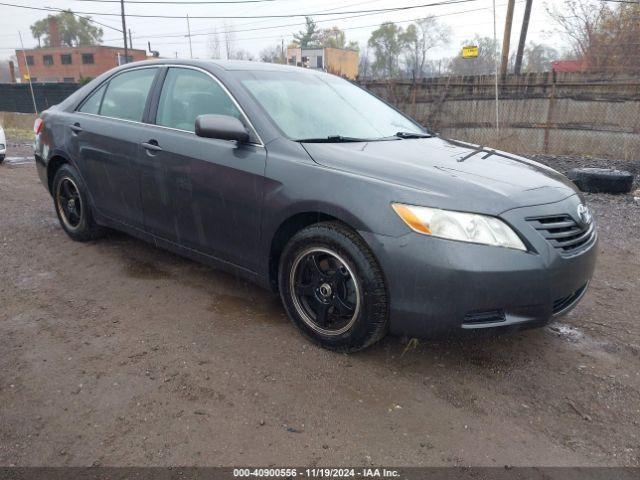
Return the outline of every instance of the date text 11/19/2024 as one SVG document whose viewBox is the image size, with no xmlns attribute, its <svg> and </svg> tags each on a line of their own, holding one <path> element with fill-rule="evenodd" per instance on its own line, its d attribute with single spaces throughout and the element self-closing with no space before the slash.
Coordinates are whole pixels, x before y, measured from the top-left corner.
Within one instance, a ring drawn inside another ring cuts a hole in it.
<svg viewBox="0 0 640 480">
<path fill-rule="evenodd" d="M 237 468 L 233 470 L 233 477 L 242 478 L 242 477 L 267 478 L 288 478 L 297 477 L 320 478 L 394 478 L 401 476 L 397 469 L 378 468 L 281 468 Z"/>
</svg>

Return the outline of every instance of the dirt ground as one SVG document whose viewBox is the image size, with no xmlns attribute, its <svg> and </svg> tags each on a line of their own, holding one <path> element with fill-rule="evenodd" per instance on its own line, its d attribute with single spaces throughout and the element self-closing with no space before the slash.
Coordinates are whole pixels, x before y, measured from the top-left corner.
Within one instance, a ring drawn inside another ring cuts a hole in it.
<svg viewBox="0 0 640 480">
<path fill-rule="evenodd" d="M 82 466 L 95 465 L 416 465 L 640 465 L 640 204 L 630 196 L 589 195 L 588 200 L 599 221 L 600 255 L 596 274 L 586 298 L 572 313 L 547 328 L 481 340 L 446 343 L 410 343 L 404 338 L 388 338 L 368 351 L 348 356 L 327 352 L 306 342 L 288 321 L 276 297 L 251 285 L 118 233 L 87 245 L 71 241 L 59 227 L 50 198 L 39 182 L 27 147 L 21 146 L 0 170 L 0 465 Z"/>
</svg>

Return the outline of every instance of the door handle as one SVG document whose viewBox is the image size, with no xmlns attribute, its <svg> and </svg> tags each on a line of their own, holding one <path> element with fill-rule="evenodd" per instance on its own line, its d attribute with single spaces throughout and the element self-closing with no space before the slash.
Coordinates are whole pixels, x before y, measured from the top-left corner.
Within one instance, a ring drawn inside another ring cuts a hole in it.
<svg viewBox="0 0 640 480">
<path fill-rule="evenodd" d="M 141 144 L 147 151 L 152 152 L 161 152 L 162 148 L 159 146 L 157 141 L 155 140 L 149 140 L 148 142 L 144 142 Z"/>
<path fill-rule="evenodd" d="M 76 122 L 76 123 L 70 126 L 70 128 L 73 132 L 77 134 L 82 132 L 83 130 L 79 123 Z"/>
</svg>

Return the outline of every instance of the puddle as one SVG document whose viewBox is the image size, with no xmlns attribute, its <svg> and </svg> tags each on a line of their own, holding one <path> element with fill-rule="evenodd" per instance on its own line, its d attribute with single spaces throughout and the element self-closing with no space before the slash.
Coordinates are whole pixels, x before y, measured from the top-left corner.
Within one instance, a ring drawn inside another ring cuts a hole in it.
<svg viewBox="0 0 640 480">
<path fill-rule="evenodd" d="M 567 340 L 573 342 L 577 342 L 581 341 L 585 339 L 585 335 L 580 329 L 570 326 L 566 324 L 559 323 L 555 323 L 545 327 L 550 331 Z"/>
<path fill-rule="evenodd" d="M 24 165 L 31 164 L 35 163 L 35 159 L 33 157 L 19 156 L 7 156 L 4 161 L 5 164 L 10 165 Z"/>
</svg>

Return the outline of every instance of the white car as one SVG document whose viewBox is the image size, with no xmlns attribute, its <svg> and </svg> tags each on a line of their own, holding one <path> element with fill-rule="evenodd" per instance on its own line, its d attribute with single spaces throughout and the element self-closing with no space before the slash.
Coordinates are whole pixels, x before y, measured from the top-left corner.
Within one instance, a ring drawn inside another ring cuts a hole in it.
<svg viewBox="0 0 640 480">
<path fill-rule="evenodd" d="M 0 162 L 1 164 L 4 160 L 6 155 L 6 139 L 4 131 L 2 127 L 0 125 Z"/>
</svg>

